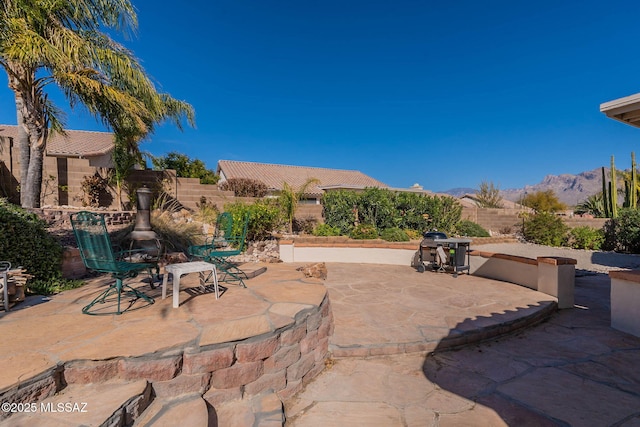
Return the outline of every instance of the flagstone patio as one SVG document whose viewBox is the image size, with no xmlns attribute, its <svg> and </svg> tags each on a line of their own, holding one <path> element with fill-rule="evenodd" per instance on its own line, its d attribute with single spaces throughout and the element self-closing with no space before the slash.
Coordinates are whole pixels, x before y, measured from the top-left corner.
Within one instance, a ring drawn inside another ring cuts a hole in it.
<svg viewBox="0 0 640 427">
<path fill-rule="evenodd" d="M 147 283 L 138 279 L 132 283 L 157 299 L 155 303 L 117 316 L 86 316 L 80 310 L 105 284 L 109 278 L 92 279 L 85 287 L 63 293 L 41 304 L 0 315 L 0 334 L 8 338 L 0 349 L 0 399 L 3 403 L 38 402 L 37 413 L 10 414 L 0 425 L 96 425 L 119 414 L 137 425 L 168 425 L 188 418 L 191 425 L 228 426 L 283 425 L 286 412 L 287 426 L 326 425 L 450 425 L 485 420 L 497 425 L 523 419 L 531 425 L 552 425 L 563 417 L 545 403 L 544 391 L 533 395 L 526 391 L 529 380 L 536 387 L 555 382 L 573 387 L 579 378 L 602 382 L 604 377 L 593 377 L 598 358 L 585 358 L 568 370 L 554 371 L 559 360 L 580 356 L 594 339 L 606 360 L 633 360 L 640 348 L 640 340 L 608 329 L 605 310 L 591 308 L 603 289 L 589 290 L 590 318 L 577 308 L 556 313 L 555 300 L 548 295 L 508 283 L 471 276 L 416 272 L 412 267 L 363 264 L 329 264 L 327 281 L 306 278 L 291 264 L 269 264 L 267 272 L 246 282 L 248 288 L 228 287 L 217 301 L 213 292 L 198 292 L 196 274 L 183 277 L 179 308 L 172 308 L 172 298 L 160 299 L 160 287 L 152 291 Z M 481 342 L 534 325 L 546 331 L 532 337 L 539 345 L 528 350 L 521 342 L 506 338 L 512 357 L 488 351 Z M 615 410 L 640 403 L 632 371 L 625 386 L 619 372 L 619 391 L 601 395 Z M 87 413 L 51 412 L 58 404 L 71 402 L 86 403 Z M 473 359 L 469 351 L 488 353 L 491 357 Z M 557 331 L 547 326 L 558 322 L 571 322 Z M 623 363 L 618 362 L 607 372 L 618 372 Z M 531 366 L 543 366 L 552 370 L 532 370 Z M 469 359 L 456 359 L 456 354 L 468 355 Z"/>
</svg>

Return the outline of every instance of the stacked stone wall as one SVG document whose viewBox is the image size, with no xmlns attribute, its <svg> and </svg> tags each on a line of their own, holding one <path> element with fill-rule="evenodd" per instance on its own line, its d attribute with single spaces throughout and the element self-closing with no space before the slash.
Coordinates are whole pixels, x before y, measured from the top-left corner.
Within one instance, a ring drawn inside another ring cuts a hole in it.
<svg viewBox="0 0 640 427">
<path fill-rule="evenodd" d="M 186 394 L 199 393 L 213 407 L 229 401 L 258 395 L 268 391 L 276 392 L 281 400 L 286 400 L 300 390 L 324 369 L 329 347 L 329 338 L 333 331 L 333 320 L 328 295 L 319 306 L 300 312 L 295 323 L 272 333 L 248 338 L 242 341 L 223 343 L 205 347 L 194 346 L 178 350 L 170 350 L 134 358 L 121 358 L 99 361 L 87 360 L 63 362 L 58 368 L 41 374 L 16 386 L 0 391 L 0 399 L 4 402 L 37 402 L 60 391 L 67 384 L 93 384 L 116 380 L 136 381 L 143 379 L 151 382 L 156 397 L 173 397 Z"/>
</svg>

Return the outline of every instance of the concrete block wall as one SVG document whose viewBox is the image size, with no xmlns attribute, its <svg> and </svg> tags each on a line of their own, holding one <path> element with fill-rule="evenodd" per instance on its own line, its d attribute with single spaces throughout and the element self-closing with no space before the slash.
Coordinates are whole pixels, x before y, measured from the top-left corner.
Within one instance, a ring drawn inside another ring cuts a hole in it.
<svg viewBox="0 0 640 427">
<path fill-rule="evenodd" d="M 463 207 L 462 219 L 467 219 L 477 223 L 487 230 L 498 232 L 508 229 L 512 232 L 514 232 L 518 230 L 522 223 L 522 219 L 518 217 L 518 214 L 522 212 L 522 210 L 516 209 L 497 209 L 475 208 Z"/>
<path fill-rule="evenodd" d="M 523 220 L 519 215 L 526 211 L 519 209 L 497 209 L 470 207 L 464 207 L 462 213 L 462 219 L 466 219 L 477 223 L 487 230 L 498 232 L 506 229 L 510 229 L 512 233 L 521 230 Z M 600 229 L 608 219 L 602 218 L 589 218 L 565 216 L 561 216 L 564 223 L 571 228 L 582 226 L 588 226 Z"/>
</svg>

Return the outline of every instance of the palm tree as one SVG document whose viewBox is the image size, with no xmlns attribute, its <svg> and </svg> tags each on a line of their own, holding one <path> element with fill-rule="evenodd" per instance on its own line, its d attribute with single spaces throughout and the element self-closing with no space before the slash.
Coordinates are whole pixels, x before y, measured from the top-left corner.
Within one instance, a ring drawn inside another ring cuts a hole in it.
<svg viewBox="0 0 640 427">
<path fill-rule="evenodd" d="M 105 29 L 125 33 L 137 27 L 137 17 L 130 0 L 64 0 L 58 1 L 2 0 L 0 7 L 0 65 L 7 73 L 10 87 L 15 94 L 19 147 L 21 203 L 25 207 L 39 207 L 42 181 L 42 164 L 49 132 L 64 132 L 64 115 L 48 98 L 46 88 L 52 84 L 59 87 L 71 106 L 84 105 L 89 112 L 118 134 L 125 134 L 129 143 L 135 145 L 153 131 L 154 124 L 170 119 L 180 127 L 184 117 L 193 124 L 193 111 L 190 105 L 158 92 L 133 54 L 101 31 Z"/>
<path fill-rule="evenodd" d="M 292 186 L 285 182 L 283 183 L 283 187 L 278 196 L 279 204 L 288 223 L 288 230 L 290 234 L 292 233 L 293 221 L 298 203 L 310 185 L 321 183 L 317 178 L 309 178 L 296 192 Z"/>
</svg>

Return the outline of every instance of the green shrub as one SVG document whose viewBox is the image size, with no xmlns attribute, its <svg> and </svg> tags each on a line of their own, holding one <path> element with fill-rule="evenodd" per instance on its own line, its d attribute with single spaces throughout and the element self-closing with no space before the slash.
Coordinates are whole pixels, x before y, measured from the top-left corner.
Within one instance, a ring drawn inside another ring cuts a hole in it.
<svg viewBox="0 0 640 427">
<path fill-rule="evenodd" d="M 318 224 L 315 229 L 314 229 L 312 234 L 315 236 L 337 236 L 341 235 L 340 230 L 338 227 L 333 227 L 327 224 L 323 223 L 324 224 Z"/>
<path fill-rule="evenodd" d="M 387 189 L 373 188 L 366 188 L 363 192 L 359 194 L 359 199 L 357 207 L 358 218 L 361 224 L 370 224 L 380 230 L 392 227 L 396 225 L 394 220 L 395 214 L 395 194 Z"/>
<path fill-rule="evenodd" d="M 322 198 L 323 213 L 323 217 L 326 224 L 339 229 L 341 235 L 349 235 L 357 219 L 356 214 L 357 205 L 359 198 L 358 194 L 354 191 L 346 190 L 338 190 L 336 191 L 330 191 L 325 193 Z"/>
<path fill-rule="evenodd" d="M 380 233 L 380 236 L 383 240 L 393 242 L 402 242 L 411 241 L 408 235 L 405 231 L 401 229 L 396 227 L 392 227 L 384 230 Z"/>
<path fill-rule="evenodd" d="M 629 208 L 623 208 L 618 211 L 617 218 L 608 220 L 604 226 L 604 230 L 605 240 L 603 246 L 604 250 L 612 250 L 631 253 L 640 253 L 640 210 Z"/>
<path fill-rule="evenodd" d="M 422 240 L 423 236 L 423 233 L 419 231 L 411 229 L 404 229 L 405 232 L 408 236 L 410 240 Z"/>
<path fill-rule="evenodd" d="M 378 238 L 378 234 L 377 230 L 374 225 L 370 224 L 360 224 L 353 229 L 350 234 L 350 237 L 354 239 L 374 239 Z"/>
<path fill-rule="evenodd" d="M 475 237 L 491 237 L 488 231 L 478 224 L 472 221 L 468 220 L 461 220 L 456 226 L 456 233 L 462 236 Z"/>
<path fill-rule="evenodd" d="M 0 260 L 10 261 L 13 268 L 21 266 L 30 274 L 34 276 L 27 284 L 29 293 L 43 293 L 48 294 L 78 286 L 80 282 L 64 280 L 61 273 L 62 247 L 56 239 L 48 233 L 46 223 L 35 215 L 15 205 L 11 204 L 5 199 L 0 199 Z"/>
<path fill-rule="evenodd" d="M 225 191 L 233 191 L 236 197 L 255 197 L 260 198 L 266 196 L 268 189 L 266 184 L 258 180 L 247 178 L 231 178 L 219 185 L 219 189 Z"/>
<path fill-rule="evenodd" d="M 323 197 L 323 214 L 325 223 L 340 228 L 341 234 L 348 235 L 356 222 L 370 224 L 381 230 L 394 227 L 423 231 L 434 228 L 448 232 L 454 231 L 454 225 L 460 221 L 462 207 L 458 201 L 452 197 L 444 196 L 433 196 L 404 192 L 396 193 L 386 189 L 370 188 L 360 193 L 347 190 L 333 191 L 326 193 Z"/>
<path fill-rule="evenodd" d="M 569 243 L 571 247 L 576 249 L 599 250 L 604 242 L 604 234 L 602 230 L 587 226 L 579 226 L 581 227 L 576 227 L 570 230 L 569 235 Z"/>
<path fill-rule="evenodd" d="M 546 212 L 542 212 L 534 215 L 525 220 L 523 226 L 523 235 L 526 240 L 533 243 L 550 246 L 562 246 L 567 240 L 568 227 L 564 223 L 561 218 L 553 214 Z"/>
<path fill-rule="evenodd" d="M 233 215 L 233 234 L 241 235 L 241 228 L 244 224 L 245 214 L 249 213 L 249 222 L 247 232 L 247 241 L 253 241 L 262 240 L 271 236 L 271 233 L 281 225 L 282 221 L 280 210 L 275 201 L 267 199 L 263 200 L 258 200 L 249 205 L 238 202 L 225 205 L 225 210 Z"/>
</svg>

